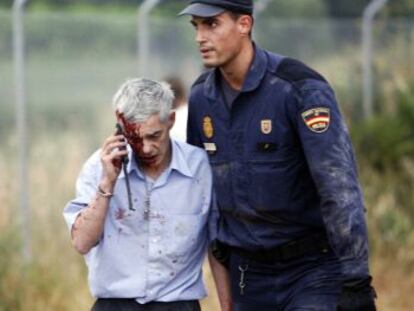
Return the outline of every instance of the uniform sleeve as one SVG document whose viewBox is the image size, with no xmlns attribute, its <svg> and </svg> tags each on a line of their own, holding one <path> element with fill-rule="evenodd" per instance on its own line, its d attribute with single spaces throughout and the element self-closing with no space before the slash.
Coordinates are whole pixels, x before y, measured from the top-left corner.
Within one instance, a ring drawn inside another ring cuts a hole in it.
<svg viewBox="0 0 414 311">
<path fill-rule="evenodd" d="M 213 188 L 212 191 L 210 206 L 208 224 L 208 237 L 209 243 L 210 243 L 216 239 L 217 239 L 218 235 L 218 228 L 219 216 L 220 214 L 218 208 L 215 193 Z"/>
<path fill-rule="evenodd" d="M 362 194 L 358 180 L 356 164 L 347 128 L 340 113 L 333 91 L 327 84 L 322 84 L 325 86 L 306 89 L 296 98 L 298 102 L 295 119 L 297 130 L 310 172 L 318 192 L 321 204 L 321 212 L 331 246 L 341 261 L 344 275 L 350 278 L 368 274 L 367 258 L 368 254 L 367 235 Z"/>
<path fill-rule="evenodd" d="M 76 197 L 72 200 L 68 202 L 64 209 L 63 214 L 66 223 L 70 231 L 72 230 L 72 227 L 76 219 L 85 207 L 86 208 L 96 195 L 96 191 L 99 180 L 98 179 L 101 173 L 101 168 L 99 156 L 99 150 L 91 156 L 83 166 L 77 180 L 76 185 Z"/>
<path fill-rule="evenodd" d="M 196 109 L 195 111 L 196 102 L 194 99 L 195 96 L 191 96 L 189 102 L 188 107 L 188 111 L 187 132 L 187 143 L 203 148 L 202 142 L 200 138 L 200 134 L 198 129 L 197 122 Z"/>
</svg>

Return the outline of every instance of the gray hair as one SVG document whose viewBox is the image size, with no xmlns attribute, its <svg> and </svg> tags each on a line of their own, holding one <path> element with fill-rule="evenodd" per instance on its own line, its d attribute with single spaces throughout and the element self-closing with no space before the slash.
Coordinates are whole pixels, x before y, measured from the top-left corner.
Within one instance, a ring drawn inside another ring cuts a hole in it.
<svg viewBox="0 0 414 311">
<path fill-rule="evenodd" d="M 120 113 L 122 113 L 127 121 L 137 123 L 143 122 L 153 115 L 159 113 L 161 122 L 167 121 L 172 105 L 174 99 L 174 95 L 169 85 L 164 82 L 160 82 L 143 78 L 133 78 L 128 80 L 122 84 L 114 96 L 112 102 L 113 108 Z"/>
</svg>

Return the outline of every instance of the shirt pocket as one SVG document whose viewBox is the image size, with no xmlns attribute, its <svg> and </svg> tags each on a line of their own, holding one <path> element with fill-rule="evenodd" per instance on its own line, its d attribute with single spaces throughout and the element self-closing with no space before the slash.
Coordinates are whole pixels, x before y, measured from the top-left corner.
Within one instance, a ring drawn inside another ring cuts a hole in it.
<svg viewBox="0 0 414 311">
<path fill-rule="evenodd" d="M 168 191 L 164 191 L 161 189 L 156 189 L 151 196 L 151 206 L 159 212 L 164 214 L 179 215 L 200 215 L 208 212 L 211 196 L 211 182 L 207 183 L 204 176 L 195 176 L 191 179 L 186 178 L 170 180 L 168 186 Z"/>
<path fill-rule="evenodd" d="M 257 153 L 252 154 L 248 162 L 249 184 L 249 202 L 254 210 L 264 212 L 272 212 L 289 209 L 289 200 L 294 184 L 298 182 L 294 173 L 294 169 L 296 160 L 294 154 L 284 151 L 279 152 Z"/>
<path fill-rule="evenodd" d="M 168 243 L 165 244 L 166 256 L 170 259 L 172 264 L 186 264 L 192 261 L 199 256 L 203 256 L 206 247 L 207 239 L 207 215 L 179 215 L 176 214 L 168 216 L 167 225 L 165 229 L 166 238 L 168 238 Z"/>
</svg>

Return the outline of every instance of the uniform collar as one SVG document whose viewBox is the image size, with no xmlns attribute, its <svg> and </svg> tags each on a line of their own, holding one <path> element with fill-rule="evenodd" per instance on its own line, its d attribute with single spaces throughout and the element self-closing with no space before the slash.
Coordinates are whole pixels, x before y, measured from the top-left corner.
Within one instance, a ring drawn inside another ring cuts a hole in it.
<svg viewBox="0 0 414 311">
<path fill-rule="evenodd" d="M 263 50 L 259 48 L 253 43 L 254 52 L 254 56 L 253 61 L 247 73 L 241 92 L 247 92 L 255 90 L 259 85 L 265 75 L 268 62 L 266 54 Z M 220 69 L 216 68 L 207 76 L 205 84 L 204 92 L 205 96 L 211 99 L 217 99 L 221 91 L 219 79 L 221 75 L 219 70 Z"/>
<path fill-rule="evenodd" d="M 183 175 L 191 178 L 193 175 L 186 161 L 182 150 L 177 142 L 172 139 L 170 140 L 172 151 L 172 156 L 171 161 L 169 166 L 166 170 L 170 172 L 171 170 L 175 170 Z M 134 170 L 140 178 L 144 179 L 144 176 L 142 172 L 137 163 L 132 150 L 128 144 L 128 156 L 130 160 L 127 165 L 127 172 L 129 176 Z M 124 174 L 123 169 L 118 178 L 124 178 Z"/>
<path fill-rule="evenodd" d="M 258 48 L 253 44 L 255 55 L 252 63 L 250 67 L 243 85 L 242 92 L 247 92 L 255 90 L 259 85 L 265 75 L 267 67 L 267 57 L 264 51 Z"/>
</svg>

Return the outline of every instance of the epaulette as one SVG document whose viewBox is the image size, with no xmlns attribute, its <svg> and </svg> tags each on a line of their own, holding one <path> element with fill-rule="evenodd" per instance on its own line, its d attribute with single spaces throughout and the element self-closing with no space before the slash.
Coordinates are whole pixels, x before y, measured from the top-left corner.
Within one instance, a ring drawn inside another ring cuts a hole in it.
<svg viewBox="0 0 414 311">
<path fill-rule="evenodd" d="M 208 75 L 212 72 L 213 69 L 207 69 L 209 70 L 205 70 L 195 81 L 192 85 L 192 87 L 197 86 L 195 85 L 200 84 L 202 83 L 206 80 Z"/>
<path fill-rule="evenodd" d="M 312 79 L 327 82 L 325 78 L 317 72 L 309 67 L 305 64 L 295 59 L 289 58 L 284 58 L 280 63 L 277 69 L 276 75 L 281 78 L 292 83 L 294 83 L 308 79 Z"/>
</svg>

